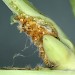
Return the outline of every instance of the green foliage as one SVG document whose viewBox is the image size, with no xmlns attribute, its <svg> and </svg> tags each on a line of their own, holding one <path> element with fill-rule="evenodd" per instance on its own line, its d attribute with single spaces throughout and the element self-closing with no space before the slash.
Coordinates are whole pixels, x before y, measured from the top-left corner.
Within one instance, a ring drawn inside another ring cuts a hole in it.
<svg viewBox="0 0 75 75">
<path fill-rule="evenodd" d="M 71 6 L 72 6 L 72 10 L 74 14 L 75 17 L 75 0 L 70 0 Z"/>
</svg>

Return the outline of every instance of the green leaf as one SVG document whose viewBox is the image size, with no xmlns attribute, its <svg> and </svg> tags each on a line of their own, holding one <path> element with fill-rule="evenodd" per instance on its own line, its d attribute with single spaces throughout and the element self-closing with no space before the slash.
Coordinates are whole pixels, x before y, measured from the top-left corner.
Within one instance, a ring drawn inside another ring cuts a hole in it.
<svg viewBox="0 0 75 75">
<path fill-rule="evenodd" d="M 74 70 L 75 68 L 74 63 L 75 65 L 75 56 L 73 52 L 65 45 L 59 40 L 58 39 L 53 37 L 54 36 L 48 35 L 44 35 L 43 38 L 43 47 L 46 54 L 47 55 L 49 60 L 54 63 L 56 67 L 53 69 L 61 69 L 66 70 L 64 69 Z M 63 61 L 61 61 L 62 58 Z"/>
</svg>

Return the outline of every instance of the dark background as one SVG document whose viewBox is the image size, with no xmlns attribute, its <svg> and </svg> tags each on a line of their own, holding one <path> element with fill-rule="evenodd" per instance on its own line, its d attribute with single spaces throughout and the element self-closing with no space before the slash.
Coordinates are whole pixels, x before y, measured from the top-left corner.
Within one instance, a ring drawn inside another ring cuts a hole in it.
<svg viewBox="0 0 75 75">
<path fill-rule="evenodd" d="M 24 67 L 28 65 L 31 65 L 33 67 L 37 64 L 42 64 L 42 60 L 38 57 L 38 52 L 36 48 L 34 45 L 33 47 L 33 45 L 26 49 L 27 50 L 23 49 L 26 51 L 22 51 L 22 50 L 24 47 L 27 39 L 28 39 L 27 36 L 23 33 L 19 33 L 19 29 L 18 31 L 17 26 L 18 24 L 11 25 L 10 22 L 10 17 L 12 14 L 12 13 L 2 1 L 3 0 L 0 0 L 0 67 L 10 66 L 14 65 L 12 66 L 20 67 Z M 69 0 L 28 0 L 30 1 L 42 12 L 46 15 L 54 20 L 62 29 L 70 39 L 74 44 L 75 42 L 75 18 L 72 12 L 71 6 L 70 5 Z M 29 39 L 27 42 L 27 44 L 29 47 Z M 17 54 L 18 57 L 16 57 L 13 55 Z M 34 51 L 37 51 L 37 52 L 34 53 Z M 15 57 L 15 59 L 13 58 Z"/>
</svg>

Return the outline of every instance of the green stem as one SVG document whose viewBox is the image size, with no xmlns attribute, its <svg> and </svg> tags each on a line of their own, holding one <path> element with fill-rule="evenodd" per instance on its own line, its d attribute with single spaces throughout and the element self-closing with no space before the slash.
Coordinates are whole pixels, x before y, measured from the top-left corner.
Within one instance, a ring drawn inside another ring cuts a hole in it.
<svg viewBox="0 0 75 75">
<path fill-rule="evenodd" d="M 75 75 L 75 71 L 67 71 L 55 70 L 44 70 L 46 71 L 42 70 L 38 71 L 34 70 L 36 71 L 32 70 L 0 70 L 0 75 Z"/>
<path fill-rule="evenodd" d="M 9 7 L 12 12 L 18 15 L 21 14 L 30 15 L 28 16 L 38 17 L 48 22 L 54 26 L 57 30 L 59 34 L 59 37 L 63 37 L 66 38 L 66 36 L 62 31 L 56 24 L 54 21 L 49 18 L 44 16 L 37 11 L 28 1 L 29 0 L 3 0 L 4 3 Z"/>
</svg>

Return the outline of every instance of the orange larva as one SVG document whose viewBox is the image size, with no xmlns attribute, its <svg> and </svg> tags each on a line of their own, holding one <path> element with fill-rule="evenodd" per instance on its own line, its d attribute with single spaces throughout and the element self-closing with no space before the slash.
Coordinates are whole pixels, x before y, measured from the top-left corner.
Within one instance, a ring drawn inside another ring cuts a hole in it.
<svg viewBox="0 0 75 75">
<path fill-rule="evenodd" d="M 54 36 L 54 37 L 58 37 L 56 32 L 54 30 L 51 32 L 48 31 L 44 26 L 40 25 L 34 20 L 33 21 L 33 17 L 30 17 L 26 18 L 22 16 L 16 16 L 15 19 L 19 21 L 21 21 L 19 22 L 23 25 L 22 26 L 23 31 L 27 33 L 32 39 L 34 43 L 39 49 L 39 54 L 40 56 L 43 60 L 45 64 L 49 67 L 51 67 L 52 64 L 51 63 L 48 59 L 47 55 L 46 55 L 44 50 L 43 47 L 43 40 L 42 40 L 44 35 L 48 34 Z"/>
</svg>

